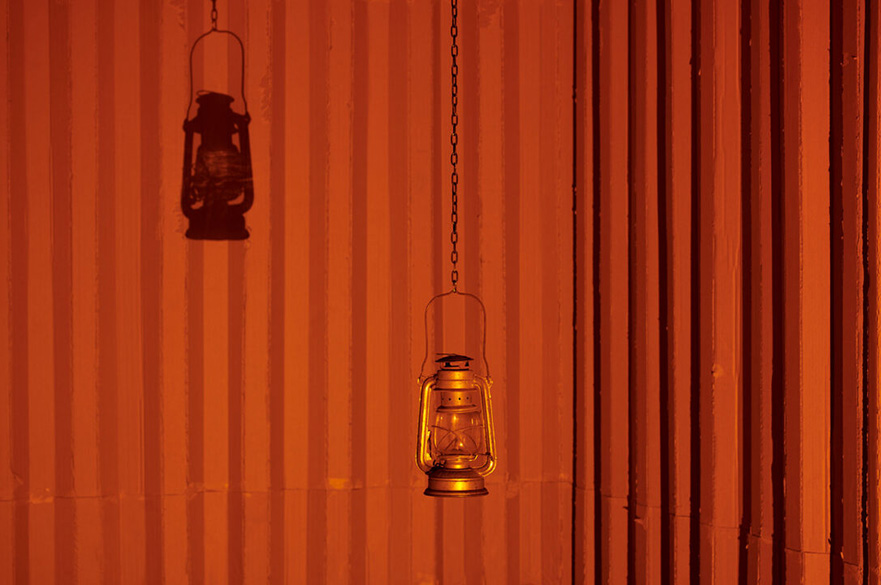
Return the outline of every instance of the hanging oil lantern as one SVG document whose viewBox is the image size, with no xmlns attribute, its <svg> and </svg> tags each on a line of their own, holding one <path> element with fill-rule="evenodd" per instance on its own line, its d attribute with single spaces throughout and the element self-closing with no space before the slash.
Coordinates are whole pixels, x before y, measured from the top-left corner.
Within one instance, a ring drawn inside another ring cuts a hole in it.
<svg viewBox="0 0 881 585">
<path fill-rule="evenodd" d="M 190 53 L 190 100 L 184 125 L 185 139 L 181 203 L 182 211 L 189 221 L 186 237 L 192 239 L 215 240 L 240 240 L 248 238 L 244 215 L 252 206 L 254 196 L 248 127 L 250 120 L 244 93 L 244 47 L 239 37 L 230 31 L 217 29 L 217 10 L 212 7 L 212 28 L 195 40 Z M 245 114 L 238 114 L 232 110 L 233 97 L 218 92 L 200 91 L 196 100 L 198 106 L 197 115 L 191 120 L 189 115 L 192 101 L 193 54 L 198 43 L 212 33 L 230 35 L 238 42 L 242 58 L 242 82 L 241 93 Z M 194 138 L 199 136 L 199 144 L 193 160 Z"/>
<path fill-rule="evenodd" d="M 488 494 L 483 478 L 494 470 L 496 460 L 490 394 L 491 378 L 478 375 L 470 369 L 471 357 L 455 354 L 445 354 L 435 361 L 440 365 L 436 373 L 423 381 L 421 392 L 417 446 L 417 463 L 421 470 L 428 475 L 428 486 L 424 492 L 428 496 L 478 496 Z"/>
<path fill-rule="evenodd" d="M 495 447 L 490 388 L 492 383 L 486 358 L 486 310 L 481 300 L 475 295 L 458 291 L 458 231 L 458 172 L 457 57 L 457 0 L 451 0 L 452 23 L 451 32 L 451 161 L 451 274 L 452 290 L 432 298 L 425 307 L 426 352 L 418 378 L 421 384 L 416 453 L 417 466 L 429 477 L 425 495 L 443 497 L 479 496 L 488 494 L 484 478 L 494 470 L 497 459 Z M 442 353 L 435 363 L 439 365 L 433 375 L 424 377 L 424 369 L 429 353 L 429 309 L 433 303 L 446 297 L 478 303 L 483 319 L 482 357 L 486 376 L 479 375 L 471 366 L 472 358 L 460 353 Z"/>
</svg>

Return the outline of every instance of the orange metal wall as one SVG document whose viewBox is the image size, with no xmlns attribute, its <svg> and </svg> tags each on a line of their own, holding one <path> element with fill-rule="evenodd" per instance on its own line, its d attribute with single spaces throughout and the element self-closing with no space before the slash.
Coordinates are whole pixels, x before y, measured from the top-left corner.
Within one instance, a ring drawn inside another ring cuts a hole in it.
<svg viewBox="0 0 881 585">
<path fill-rule="evenodd" d="M 573 5 L 553 2 L 460 2 L 460 285 L 481 296 L 489 309 L 488 358 L 492 366 L 500 462 L 484 500 L 441 501 L 421 495 L 426 480 L 414 465 L 418 370 L 424 346 L 422 308 L 433 294 L 449 289 L 449 3 L 442 2 L 219 0 L 220 27 L 231 26 L 245 40 L 256 202 L 246 217 L 252 234 L 246 243 L 187 242 L 179 201 L 189 45 L 208 27 L 210 1 L 47 0 L 3 2 L 0 68 L 2 168 L 0 283 L 0 583 L 210 584 L 297 583 L 556 583 L 570 580 L 572 440 L 572 121 Z M 237 87 L 237 57 L 222 51 L 196 60 L 202 71 Z"/>
<path fill-rule="evenodd" d="M 875 0 L 631 0 L 460 0 L 460 270 L 462 286 L 486 302 L 499 461 L 486 498 L 462 501 L 428 499 L 413 457 L 424 302 L 448 287 L 449 3 L 415 0 L 219 0 L 220 26 L 234 28 L 245 40 L 256 199 L 247 243 L 187 242 L 179 197 L 189 45 L 207 27 L 210 4 L 201 0 L 6 0 L 0 13 L 0 94 L 6 98 L 0 114 L 0 398 L 0 584 L 461 583 L 873 583 L 881 580 L 881 372 L 879 368 L 881 12 Z M 209 77 L 235 89 L 238 61 L 224 49 L 198 61 L 196 84 Z"/>
<path fill-rule="evenodd" d="M 881 577 L 879 550 L 879 288 L 879 44 L 879 4 L 873 1 L 828 1 L 601 0 L 577 2 L 576 64 L 578 93 L 575 161 L 578 187 L 577 280 L 575 583 L 877 583 Z"/>
</svg>

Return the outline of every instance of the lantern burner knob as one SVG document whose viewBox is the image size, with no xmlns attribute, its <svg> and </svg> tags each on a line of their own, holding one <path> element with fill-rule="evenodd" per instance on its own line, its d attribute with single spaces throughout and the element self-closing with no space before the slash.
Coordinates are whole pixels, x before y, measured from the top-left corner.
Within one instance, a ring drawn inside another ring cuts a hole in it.
<svg viewBox="0 0 881 585">
<path fill-rule="evenodd" d="M 469 361 L 473 361 L 473 358 L 464 355 L 449 353 L 441 353 L 439 358 L 435 360 L 435 363 L 443 364 L 442 369 L 447 370 L 469 370 Z"/>
</svg>

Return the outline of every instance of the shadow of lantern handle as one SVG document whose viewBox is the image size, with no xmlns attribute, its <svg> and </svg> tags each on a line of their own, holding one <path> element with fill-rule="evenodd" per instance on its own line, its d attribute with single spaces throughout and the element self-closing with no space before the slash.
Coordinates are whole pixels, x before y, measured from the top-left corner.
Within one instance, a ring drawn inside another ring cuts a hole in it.
<svg viewBox="0 0 881 585">
<path fill-rule="evenodd" d="M 229 30 L 212 28 L 198 37 L 192 45 L 189 57 L 189 100 L 184 124 L 189 120 L 193 101 L 194 90 L 193 69 L 193 58 L 196 47 L 203 39 L 212 34 L 223 34 L 231 36 L 237 42 L 240 49 L 241 57 L 241 86 L 240 90 L 245 112 L 244 115 L 246 119 L 250 120 L 245 92 L 245 52 L 243 43 L 239 36 Z"/>
</svg>

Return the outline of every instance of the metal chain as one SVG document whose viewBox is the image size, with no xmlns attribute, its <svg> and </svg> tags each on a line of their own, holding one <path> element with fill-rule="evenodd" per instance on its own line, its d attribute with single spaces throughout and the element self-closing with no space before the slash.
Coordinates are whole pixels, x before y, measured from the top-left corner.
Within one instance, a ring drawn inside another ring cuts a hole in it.
<svg viewBox="0 0 881 585">
<path fill-rule="evenodd" d="M 458 175 L 457 171 L 458 155 L 457 151 L 458 137 L 457 133 L 458 117 L 457 113 L 458 95 L 457 81 L 458 69 L 457 59 L 458 53 L 457 37 L 458 33 L 457 22 L 457 0 L 451 0 L 451 12 L 452 16 L 451 29 L 451 55 L 452 59 L 451 72 L 451 142 L 452 150 L 450 158 L 452 167 L 451 180 L 451 241 L 452 245 L 451 258 L 452 267 L 451 274 L 452 289 L 457 291 L 458 273 L 457 267 L 458 259 L 457 243 L 458 239 L 457 225 L 458 221 L 457 205 L 458 201 Z"/>
<path fill-rule="evenodd" d="M 216 0 L 212 0 L 211 20 L 212 24 L 212 29 L 217 30 L 217 21 L 218 13 L 216 7 Z"/>
</svg>

